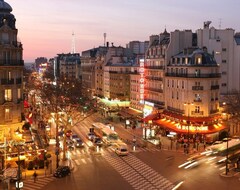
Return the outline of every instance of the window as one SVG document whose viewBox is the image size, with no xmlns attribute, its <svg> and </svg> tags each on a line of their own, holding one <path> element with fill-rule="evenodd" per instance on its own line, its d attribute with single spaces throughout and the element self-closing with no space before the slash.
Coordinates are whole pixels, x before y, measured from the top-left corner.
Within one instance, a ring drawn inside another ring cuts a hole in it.
<svg viewBox="0 0 240 190">
<path fill-rule="evenodd" d="M 195 75 L 196 77 L 200 76 L 200 70 L 198 69 L 195 70 Z"/>
<path fill-rule="evenodd" d="M 195 94 L 195 101 L 201 101 L 201 98 L 200 94 Z"/>
<path fill-rule="evenodd" d="M 200 106 L 195 106 L 195 113 L 200 113 Z"/>
<path fill-rule="evenodd" d="M 12 90 L 10 89 L 5 89 L 5 101 L 12 101 Z"/>
<path fill-rule="evenodd" d="M 227 63 L 227 61 L 226 60 L 222 60 L 222 63 Z"/>
<path fill-rule="evenodd" d="M 222 51 L 227 51 L 227 49 L 226 48 L 222 48 Z"/>
<path fill-rule="evenodd" d="M 11 113 L 9 108 L 6 108 L 5 111 L 5 120 L 11 120 L 12 118 Z"/>
<path fill-rule="evenodd" d="M 182 89 L 184 89 L 184 81 L 182 81 Z"/>
<path fill-rule="evenodd" d="M 223 70 L 222 75 L 226 75 L 227 73 L 228 72 L 224 71 Z"/>
<path fill-rule="evenodd" d="M 201 57 L 197 58 L 197 64 L 201 64 L 201 58 L 199 58 Z"/>
<path fill-rule="evenodd" d="M 8 80 L 10 80 L 12 78 L 11 73 L 9 70 L 8 75 Z"/>
<path fill-rule="evenodd" d="M 22 89 L 18 88 L 17 93 L 17 98 L 20 99 L 21 99 L 21 90 Z"/>
<path fill-rule="evenodd" d="M 195 86 L 200 86 L 200 82 L 195 82 Z"/>
</svg>

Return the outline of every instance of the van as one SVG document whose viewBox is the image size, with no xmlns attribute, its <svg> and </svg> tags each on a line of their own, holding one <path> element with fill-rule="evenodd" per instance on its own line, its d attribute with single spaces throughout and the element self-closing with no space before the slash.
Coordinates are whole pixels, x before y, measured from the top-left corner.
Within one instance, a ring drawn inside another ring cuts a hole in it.
<svg viewBox="0 0 240 190">
<path fill-rule="evenodd" d="M 116 154 L 120 156 L 124 156 L 128 155 L 129 152 L 128 149 L 127 145 L 123 143 L 124 144 L 117 144 L 115 151 Z"/>
</svg>

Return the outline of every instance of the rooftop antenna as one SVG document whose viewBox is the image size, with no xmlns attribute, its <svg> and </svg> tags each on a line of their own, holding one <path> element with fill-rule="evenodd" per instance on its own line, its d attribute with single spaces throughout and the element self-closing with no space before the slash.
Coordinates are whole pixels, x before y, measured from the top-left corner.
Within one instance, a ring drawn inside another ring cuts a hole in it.
<svg viewBox="0 0 240 190">
<path fill-rule="evenodd" d="M 221 29 L 222 20 L 223 19 L 219 18 L 219 29 Z"/>
<path fill-rule="evenodd" d="M 76 53 L 75 48 L 75 35 L 73 31 L 72 36 L 72 41 L 71 54 L 75 54 Z"/>
<path fill-rule="evenodd" d="M 103 34 L 104 38 L 104 47 L 106 47 L 106 40 L 107 34 L 105 33 Z"/>
</svg>

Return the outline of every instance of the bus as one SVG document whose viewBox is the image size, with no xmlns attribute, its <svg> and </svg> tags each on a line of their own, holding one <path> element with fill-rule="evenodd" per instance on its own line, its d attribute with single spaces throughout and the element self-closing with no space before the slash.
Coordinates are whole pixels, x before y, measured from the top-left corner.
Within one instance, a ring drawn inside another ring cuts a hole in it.
<svg viewBox="0 0 240 190">
<path fill-rule="evenodd" d="M 98 122 L 92 124 L 92 128 L 94 129 L 94 133 L 101 138 L 102 138 L 103 142 L 107 144 L 107 145 L 111 145 L 117 143 L 119 140 L 118 134 L 113 130 L 112 131 L 112 126 L 110 125 L 106 125 L 102 123 Z"/>
<path fill-rule="evenodd" d="M 235 156 L 240 154 L 240 140 L 238 139 L 227 139 L 228 142 L 224 142 L 213 145 L 210 146 L 206 148 L 206 154 L 210 155 L 215 157 L 217 161 L 217 163 L 221 163 L 226 161 L 226 158 L 227 154 L 229 159 L 234 158 Z"/>
</svg>

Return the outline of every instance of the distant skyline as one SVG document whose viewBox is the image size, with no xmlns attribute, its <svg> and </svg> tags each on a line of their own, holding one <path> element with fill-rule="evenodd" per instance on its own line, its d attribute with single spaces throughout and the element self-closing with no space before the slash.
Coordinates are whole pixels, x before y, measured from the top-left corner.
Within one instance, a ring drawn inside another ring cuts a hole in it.
<svg viewBox="0 0 240 190">
<path fill-rule="evenodd" d="M 176 29 L 182 30 L 189 29 L 194 32 L 198 29 L 203 27 L 203 22 L 209 20 L 213 22 L 210 26 L 223 29 L 228 28 L 233 28 L 236 32 L 240 32 L 240 27 L 239 22 L 240 14 L 239 9 L 240 5 L 240 1 L 234 0 L 167 0 L 123 0 L 119 1 L 111 0 L 20 0 L 5 0 L 13 9 L 12 14 L 14 14 L 16 19 L 16 26 L 18 30 L 18 36 L 23 45 L 23 58 L 26 63 L 33 62 L 38 57 L 52 58 L 59 53 L 67 53 L 71 52 L 72 40 L 72 34 L 74 31 L 75 39 L 76 52 L 80 53 L 85 50 L 105 44 L 103 34 L 107 32 L 107 40 L 117 46 L 121 46 L 125 47 L 129 41 L 137 40 L 142 41 L 149 40 L 149 36 L 163 32 L 165 28 L 170 32 Z"/>
</svg>

